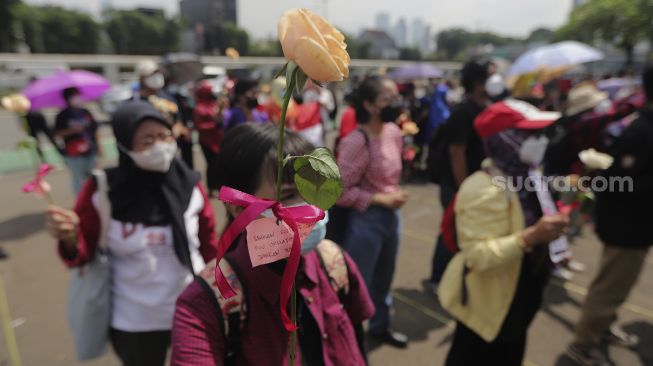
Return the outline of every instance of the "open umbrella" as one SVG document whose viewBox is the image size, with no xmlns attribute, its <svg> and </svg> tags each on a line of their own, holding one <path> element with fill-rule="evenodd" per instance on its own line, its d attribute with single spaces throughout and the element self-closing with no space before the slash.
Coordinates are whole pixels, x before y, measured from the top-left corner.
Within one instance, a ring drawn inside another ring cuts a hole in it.
<svg viewBox="0 0 653 366">
<path fill-rule="evenodd" d="M 188 82 L 200 80 L 203 76 L 203 70 L 204 66 L 197 55 L 189 53 L 171 53 L 162 57 L 160 64 L 164 72 L 169 83 L 181 85 Z"/>
<path fill-rule="evenodd" d="M 82 99 L 87 101 L 96 100 L 104 93 L 110 89 L 110 82 L 102 76 L 88 71 L 80 70 L 72 71 L 60 71 L 44 78 L 39 79 L 31 83 L 23 90 L 23 94 L 30 100 L 32 110 L 37 110 L 48 107 L 64 108 L 66 104 L 63 98 L 63 90 L 73 87 L 77 88 L 80 92 Z"/>
<path fill-rule="evenodd" d="M 432 65 L 428 63 L 416 63 L 412 64 L 408 64 L 400 67 L 394 70 L 390 73 L 390 77 L 395 80 L 413 80 L 420 79 L 439 78 L 443 77 L 444 73 Z"/>
<path fill-rule="evenodd" d="M 600 51 L 583 43 L 572 41 L 565 41 L 539 47 L 531 50 L 523 54 L 516 60 L 508 71 L 508 75 L 518 75 L 525 74 L 536 71 L 543 68 L 554 68 L 566 66 L 571 66 L 600 60 L 604 58 L 604 54 Z"/>
</svg>

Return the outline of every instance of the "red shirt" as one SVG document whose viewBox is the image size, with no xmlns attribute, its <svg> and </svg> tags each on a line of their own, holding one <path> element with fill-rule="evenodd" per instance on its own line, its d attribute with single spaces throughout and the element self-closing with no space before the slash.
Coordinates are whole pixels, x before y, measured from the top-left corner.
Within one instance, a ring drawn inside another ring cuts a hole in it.
<svg viewBox="0 0 653 366">
<path fill-rule="evenodd" d="M 200 145 L 205 146 L 215 153 L 219 153 L 220 145 L 224 135 L 224 130 L 222 127 L 222 121 L 218 121 L 218 102 L 213 98 L 211 86 L 207 84 L 202 84 L 199 88 L 196 94 L 197 103 L 193 113 L 193 122 L 195 127 L 199 133 L 199 141 Z"/>
<path fill-rule="evenodd" d="M 358 324 L 370 318 L 375 311 L 358 268 L 349 256 L 344 254 L 349 273 L 349 291 L 342 304 L 331 286 L 330 280 L 322 268 L 318 254 L 313 251 L 303 256 L 297 278 L 298 295 L 302 297 L 322 334 L 322 351 L 325 366 L 358 366 L 366 364 L 358 347 L 353 324 Z M 247 303 L 247 316 L 242 325 L 240 350 L 236 358 L 235 365 L 276 366 L 288 364 L 289 334 L 283 326 L 280 315 L 279 298 L 281 275 L 264 265 L 252 268 L 245 242 L 241 241 L 227 256 L 235 269 L 243 286 Z M 173 325 L 171 366 L 215 366 L 224 365 L 225 351 L 225 337 L 222 330 L 222 315 L 216 311 L 210 295 L 195 280 L 179 297 Z M 296 365 L 301 365 L 301 351 L 298 345 Z"/>
<path fill-rule="evenodd" d="M 339 139 L 342 139 L 357 128 L 357 124 L 355 110 L 353 107 L 349 107 L 343 112 L 339 129 Z"/>
<path fill-rule="evenodd" d="M 393 123 L 385 123 L 381 132 L 378 136 L 368 136 L 368 143 L 366 144 L 364 135 L 360 132 L 352 133 L 343 139 L 339 144 L 337 160 L 344 185 L 344 190 L 338 202 L 342 206 L 354 208 L 362 212 L 369 207 L 373 194 L 378 193 L 391 193 L 399 190 L 399 182 L 402 170 L 402 159 L 403 139 L 399 127 Z"/>
</svg>

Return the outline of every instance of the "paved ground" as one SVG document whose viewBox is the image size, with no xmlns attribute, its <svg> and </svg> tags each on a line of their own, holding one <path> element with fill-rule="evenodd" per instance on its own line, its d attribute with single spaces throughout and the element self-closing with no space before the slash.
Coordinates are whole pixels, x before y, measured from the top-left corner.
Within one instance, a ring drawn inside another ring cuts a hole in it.
<svg viewBox="0 0 653 366">
<path fill-rule="evenodd" d="M 10 325 L 0 336 L 0 366 L 10 365 L 6 334 L 8 330 L 15 333 L 22 364 L 31 366 L 52 365 L 76 365 L 65 317 L 65 305 L 67 282 L 67 272 L 56 256 L 53 242 L 44 233 L 44 202 L 19 193 L 21 185 L 31 177 L 28 172 L 0 176 L 0 244 L 12 257 L 0 263 L 0 323 Z M 433 294 L 423 281 L 429 274 L 438 221 L 441 213 L 437 198 L 437 187 L 430 185 L 410 185 L 411 199 L 403 211 L 405 226 L 394 289 L 396 309 L 396 327 L 409 335 L 413 341 L 408 349 L 401 351 L 389 347 L 374 345 L 370 357 L 372 366 L 401 366 L 442 365 L 450 344 L 452 322 L 437 305 Z M 561 356 L 566 345 L 571 339 L 571 330 L 579 315 L 579 309 L 586 288 L 592 279 L 601 247 L 594 236 L 588 233 L 573 245 L 578 258 L 588 264 L 588 271 L 566 284 L 555 281 L 548 287 L 545 307 L 539 314 L 530 332 L 526 365 L 563 366 L 570 364 Z M 653 255 L 649 255 L 646 268 L 637 287 L 620 314 L 620 322 L 627 329 L 641 335 L 643 343 L 637 352 L 614 348 L 609 349 L 612 357 L 619 366 L 653 365 Z M 72 205 L 68 174 L 64 171 L 56 171 L 50 180 L 53 187 L 55 200 L 63 205 Z M 112 354 L 86 365 L 97 366 L 119 365 Z M 8 298 L 10 313 L 8 319 L 2 310 L 2 293 Z"/>
</svg>

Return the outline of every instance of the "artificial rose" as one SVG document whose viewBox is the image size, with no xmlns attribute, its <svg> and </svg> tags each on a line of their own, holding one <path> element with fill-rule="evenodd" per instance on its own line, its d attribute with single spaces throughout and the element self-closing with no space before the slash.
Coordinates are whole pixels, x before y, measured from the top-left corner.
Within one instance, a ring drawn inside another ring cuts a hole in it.
<svg viewBox="0 0 653 366">
<path fill-rule="evenodd" d="M 402 124 L 402 133 L 405 135 L 413 136 L 418 134 L 420 130 L 419 129 L 416 123 L 412 121 L 409 121 Z"/>
<path fill-rule="evenodd" d="M 592 170 L 604 170 L 609 168 L 613 163 L 614 159 L 610 155 L 598 152 L 594 149 L 589 149 L 580 152 L 578 156 L 583 164 L 588 168 Z"/>
<path fill-rule="evenodd" d="M 149 103 L 153 105 L 159 112 L 166 114 L 174 114 L 178 113 L 178 108 L 177 104 L 164 98 L 153 95 L 148 98 Z"/>
<path fill-rule="evenodd" d="M 311 79 L 322 82 L 329 82 L 340 81 L 348 77 L 350 58 L 347 52 L 343 34 L 334 27 L 324 18 L 306 9 L 292 9 L 287 11 L 281 16 L 278 26 L 279 37 L 285 57 L 299 66 L 302 71 Z"/>
<path fill-rule="evenodd" d="M 7 96 L 3 97 L 1 102 L 3 107 L 7 110 L 14 113 L 24 114 L 28 112 L 31 106 L 31 102 L 26 97 L 21 94 L 14 94 Z"/>
<path fill-rule="evenodd" d="M 235 48 L 231 47 L 230 47 L 225 50 L 225 55 L 230 58 L 235 59 L 241 58 L 239 53 Z"/>
</svg>

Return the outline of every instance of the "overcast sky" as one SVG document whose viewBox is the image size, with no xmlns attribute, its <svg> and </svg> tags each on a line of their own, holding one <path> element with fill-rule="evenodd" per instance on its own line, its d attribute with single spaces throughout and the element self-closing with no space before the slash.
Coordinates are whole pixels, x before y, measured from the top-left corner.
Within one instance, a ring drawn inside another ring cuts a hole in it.
<svg viewBox="0 0 653 366">
<path fill-rule="evenodd" d="M 454 26 L 463 26 L 469 29 L 494 31 L 505 35 L 524 36 L 538 26 L 556 27 L 564 23 L 571 9 L 572 0 L 388 0 L 238 0 L 238 21 L 240 26 L 246 29 L 256 38 L 275 37 L 277 20 L 284 10 L 293 7 L 306 7 L 327 16 L 329 20 L 346 31 L 356 32 L 373 26 L 375 15 L 381 11 L 391 14 L 393 24 L 400 17 L 405 17 L 409 25 L 415 17 L 423 18 L 435 31 Z M 102 2 L 108 2 L 115 7 L 130 7 L 141 6 L 164 7 L 169 14 L 178 13 L 178 0 L 24 0 L 29 3 L 38 4 L 48 3 L 62 5 L 66 7 L 83 9 L 98 15 Z"/>
</svg>

